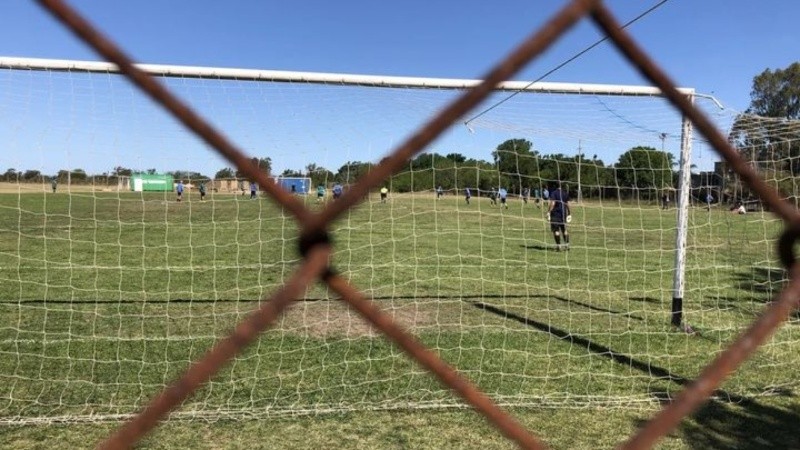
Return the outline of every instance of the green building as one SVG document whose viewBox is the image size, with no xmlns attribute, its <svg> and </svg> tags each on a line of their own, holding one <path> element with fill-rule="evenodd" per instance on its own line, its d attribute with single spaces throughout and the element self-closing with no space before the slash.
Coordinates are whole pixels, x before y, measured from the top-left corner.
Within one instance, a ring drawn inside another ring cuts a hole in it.
<svg viewBox="0 0 800 450">
<path fill-rule="evenodd" d="M 136 173 L 131 175 L 130 180 L 130 190 L 135 192 L 150 191 L 158 191 L 162 192 L 174 190 L 174 180 L 171 175 L 163 174 L 156 174 Z"/>
</svg>

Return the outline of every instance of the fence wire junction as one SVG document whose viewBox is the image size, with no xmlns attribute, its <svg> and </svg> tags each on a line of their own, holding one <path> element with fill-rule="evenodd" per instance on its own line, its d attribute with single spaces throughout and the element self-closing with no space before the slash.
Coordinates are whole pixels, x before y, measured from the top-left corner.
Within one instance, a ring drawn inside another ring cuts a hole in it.
<svg viewBox="0 0 800 450">
<path fill-rule="evenodd" d="M 327 230 L 331 223 L 362 200 L 368 192 L 404 166 L 409 159 L 421 151 L 456 121 L 487 97 L 497 84 L 510 78 L 580 20 L 588 15 L 623 54 L 693 125 L 738 175 L 785 224 L 784 232 L 777 241 L 779 255 L 790 276 L 789 282 L 757 320 L 722 353 L 702 371 L 700 376 L 619 447 L 625 449 L 642 449 L 651 447 L 708 399 L 727 376 L 733 372 L 759 348 L 800 304 L 800 268 L 795 262 L 793 246 L 800 234 L 800 213 L 767 184 L 687 96 L 678 91 L 675 84 L 623 29 L 601 0 L 572 0 L 543 26 L 527 38 L 488 73 L 480 84 L 462 95 L 414 133 L 345 193 L 339 201 L 327 204 L 319 213 L 312 212 L 291 194 L 276 184 L 227 138 L 160 84 L 156 79 L 139 69 L 123 51 L 62 0 L 38 0 L 41 5 L 106 60 L 117 65 L 122 73 L 133 83 L 265 190 L 272 198 L 294 216 L 300 230 L 300 247 L 304 260 L 284 286 L 267 299 L 226 337 L 186 370 L 182 376 L 153 399 L 138 415 L 122 426 L 100 446 L 111 449 L 131 447 L 216 373 L 279 318 L 284 310 L 312 283 L 322 281 L 354 310 L 480 413 L 505 436 L 522 448 L 539 449 L 547 446 L 469 381 L 408 333 L 330 266 L 330 240 Z"/>
</svg>

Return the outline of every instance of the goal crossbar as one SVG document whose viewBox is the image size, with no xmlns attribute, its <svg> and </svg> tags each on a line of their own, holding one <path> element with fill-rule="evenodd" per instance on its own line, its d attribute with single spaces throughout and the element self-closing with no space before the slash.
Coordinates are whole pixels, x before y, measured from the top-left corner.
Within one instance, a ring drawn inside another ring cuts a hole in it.
<svg viewBox="0 0 800 450">
<path fill-rule="evenodd" d="M 188 78 L 210 78 L 249 81 L 292 82 L 315 84 L 336 84 L 361 86 L 366 85 L 393 88 L 448 89 L 468 89 L 478 85 L 483 80 L 469 79 L 453 79 L 348 74 L 229 68 L 148 64 L 136 64 L 137 68 L 152 75 L 165 77 Z M 634 96 L 663 96 L 660 89 L 650 86 L 550 82 L 506 81 L 495 86 L 496 91 L 513 91 Z M 12 57 L 0 57 L 0 69 L 34 70 L 97 73 L 122 73 L 115 64 L 106 62 Z M 678 88 L 679 92 L 688 95 L 695 95 L 695 90 L 691 88 Z"/>
</svg>

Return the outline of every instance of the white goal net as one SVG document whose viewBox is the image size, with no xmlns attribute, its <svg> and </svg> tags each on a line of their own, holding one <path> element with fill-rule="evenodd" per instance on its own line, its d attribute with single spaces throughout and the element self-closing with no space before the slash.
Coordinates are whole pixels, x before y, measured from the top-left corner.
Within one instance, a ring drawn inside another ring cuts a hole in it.
<svg viewBox="0 0 800 450">
<path fill-rule="evenodd" d="M 780 227 L 656 91 L 646 87 L 509 83 L 502 85 L 480 109 L 454 127 L 333 226 L 334 266 L 423 342 L 500 404 L 517 407 L 650 408 L 679 390 L 752 321 L 785 280 L 771 243 Z M 0 293 L 0 423 L 111 420 L 132 415 L 285 281 L 300 260 L 294 219 L 265 196 L 238 195 L 251 185 L 219 156 L 133 88 L 113 67 L 95 62 L 0 59 Z M 309 209 L 334 200 L 334 189 L 345 190 L 422 123 L 473 82 L 181 67 L 143 66 L 282 180 L 302 180 Z M 315 287 L 298 300 L 281 320 L 179 409 L 172 418 L 244 418 L 360 410 L 464 407 L 463 403 L 323 288 Z M 764 174 L 793 196 L 799 155 L 796 124 L 735 114 L 686 89 Z M 797 324 L 784 327 L 716 394 L 734 399 L 785 392 L 798 386 Z M 569 239 L 554 236 L 547 211 L 556 188 L 570 198 Z M 676 296 L 681 299 L 682 328 L 671 325 Z M 147 188 L 146 177 L 156 178 L 164 189 Z M 140 190 L 130 189 L 132 176 L 142 180 Z M 685 175 L 686 193 L 681 195 L 679 171 Z"/>
</svg>

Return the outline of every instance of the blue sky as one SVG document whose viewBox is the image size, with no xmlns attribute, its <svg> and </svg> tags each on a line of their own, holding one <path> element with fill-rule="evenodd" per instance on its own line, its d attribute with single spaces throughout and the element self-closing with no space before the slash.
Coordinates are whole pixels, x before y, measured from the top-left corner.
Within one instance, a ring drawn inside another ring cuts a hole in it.
<svg viewBox="0 0 800 450">
<path fill-rule="evenodd" d="M 451 78 L 478 78 L 526 36 L 534 31 L 566 3 L 559 1 L 466 1 L 340 2 L 310 0 L 305 2 L 180 0 L 128 2 L 95 0 L 72 0 L 72 4 L 140 62 L 164 64 Z M 752 78 L 766 68 L 783 68 L 798 60 L 800 1 L 701 0 L 670 0 L 627 29 L 639 43 L 679 84 L 714 96 L 732 111 L 747 109 Z M 41 168 L 46 174 L 60 167 L 84 167 L 96 173 L 117 164 L 162 170 L 193 169 L 212 173 L 226 164 L 194 143 L 185 149 L 197 158 L 187 164 L 184 154 L 162 160 L 135 151 L 107 150 L 98 143 L 85 155 L 77 145 L 66 153 L 53 152 L 44 137 L 36 151 L 17 148 L 0 152 L 0 167 Z M 95 60 L 97 56 L 30 0 L 4 0 L 0 6 L 0 56 Z M 398 127 L 397 133 L 388 137 L 388 127 L 360 136 L 370 142 L 356 143 L 353 137 L 341 138 L 339 147 L 309 150 L 253 151 L 260 156 L 272 156 L 278 168 L 302 168 L 306 162 L 317 162 L 334 171 L 345 160 L 378 159 L 428 116 L 423 114 Z M 548 77 L 546 81 L 621 84 L 646 84 L 607 41 Z M 517 76 L 518 81 L 535 79 L 602 37 L 587 18 Z M 623 24 L 661 1 L 608 1 L 607 4 Z M 235 127 L 230 136 L 245 148 L 287 145 L 276 142 L 247 141 L 253 130 L 242 127 L 240 136 Z M 32 113 L 24 124 L 20 118 L 13 130 L 25 129 L 63 141 L 63 136 L 49 132 L 62 125 L 36 130 L 33 123 L 43 120 Z M 502 133 L 478 144 L 475 156 L 490 159 L 488 148 Z M 123 135 L 101 137 L 95 132 L 84 133 L 95 141 L 131 140 Z M 164 128 L 161 142 L 174 144 L 184 138 Z M 710 164 L 715 155 L 701 150 L 696 156 L 701 167 Z M 609 163 L 615 158 L 598 144 L 597 152 Z M 213 116 L 219 105 L 200 106 L 204 114 Z M 454 131 L 439 144 L 445 145 L 458 131 Z M 137 137 L 149 122 L 142 119 Z M 19 143 L 29 139 L 17 136 L 10 139 Z M 6 111 L 7 116 L 22 117 L 19 113 Z M 0 116 L 4 106 L 0 90 Z M 125 127 L 124 119 L 113 128 Z M 217 123 L 229 123 L 222 116 Z M 554 152 L 545 145 L 542 152 Z M 655 138 L 646 144 L 658 145 Z M 142 142 L 140 149 L 152 144 Z"/>
</svg>

